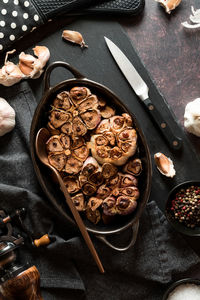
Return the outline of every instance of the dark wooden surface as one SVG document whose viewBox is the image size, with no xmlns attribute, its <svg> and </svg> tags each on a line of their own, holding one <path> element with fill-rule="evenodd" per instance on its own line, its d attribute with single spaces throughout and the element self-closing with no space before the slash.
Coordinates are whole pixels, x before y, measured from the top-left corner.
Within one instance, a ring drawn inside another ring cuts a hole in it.
<svg viewBox="0 0 200 300">
<path fill-rule="evenodd" d="M 191 5 L 196 9 L 200 9 L 200 2 L 197 0 L 182 0 L 181 4 L 169 15 L 165 13 L 164 9 L 154 0 L 146 0 L 145 8 L 143 14 L 133 18 L 120 19 L 119 21 L 127 33 L 139 55 L 155 82 L 158 88 L 165 97 L 182 126 L 184 122 L 184 112 L 186 104 L 191 101 L 200 96 L 200 30 L 187 30 L 180 24 L 185 21 L 189 21 L 189 17 L 191 13 Z M 188 135 L 194 146 L 200 155 L 200 138 L 194 136 L 188 133 Z"/>
</svg>

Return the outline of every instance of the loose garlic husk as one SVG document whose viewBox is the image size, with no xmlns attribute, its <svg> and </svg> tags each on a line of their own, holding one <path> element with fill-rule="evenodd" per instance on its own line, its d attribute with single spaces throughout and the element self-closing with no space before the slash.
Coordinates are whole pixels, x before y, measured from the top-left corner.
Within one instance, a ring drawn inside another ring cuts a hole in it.
<svg viewBox="0 0 200 300">
<path fill-rule="evenodd" d="M 85 42 L 83 38 L 82 34 L 76 31 L 68 30 L 64 30 L 62 34 L 62 36 L 64 39 L 73 43 L 79 44 L 81 47 L 81 48 L 85 47 L 89 47 L 85 44 Z"/>
<path fill-rule="evenodd" d="M 173 10 L 180 4 L 182 0 L 154 0 L 157 2 L 161 4 L 165 9 L 166 13 L 170 14 L 172 10 Z"/>
<path fill-rule="evenodd" d="M 14 109 L 10 106 L 6 100 L 2 98 L 0 98 L 0 136 L 2 136 L 11 131 L 15 126 L 15 113 Z"/>
<path fill-rule="evenodd" d="M 187 21 L 180 24 L 184 25 L 182 26 L 188 29 L 195 29 L 200 28 L 200 9 L 197 9 L 196 12 L 193 6 L 191 7 L 192 13 L 194 15 L 190 15 L 190 17 L 189 17 L 191 22 L 195 24 L 189 24 Z"/>
</svg>

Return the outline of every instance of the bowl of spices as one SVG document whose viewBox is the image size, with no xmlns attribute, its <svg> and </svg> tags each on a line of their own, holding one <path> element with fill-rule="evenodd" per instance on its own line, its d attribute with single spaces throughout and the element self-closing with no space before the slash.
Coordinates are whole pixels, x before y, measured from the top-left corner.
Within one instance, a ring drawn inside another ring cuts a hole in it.
<svg viewBox="0 0 200 300">
<path fill-rule="evenodd" d="M 175 282 L 171 285 L 165 293 L 162 300 L 199 300 L 200 298 L 200 280 L 198 279 L 186 278 Z"/>
<path fill-rule="evenodd" d="M 191 236 L 200 236 L 200 181 L 186 181 L 174 187 L 169 194 L 165 209 L 165 213 L 168 221 L 176 230 L 186 235 Z"/>
</svg>

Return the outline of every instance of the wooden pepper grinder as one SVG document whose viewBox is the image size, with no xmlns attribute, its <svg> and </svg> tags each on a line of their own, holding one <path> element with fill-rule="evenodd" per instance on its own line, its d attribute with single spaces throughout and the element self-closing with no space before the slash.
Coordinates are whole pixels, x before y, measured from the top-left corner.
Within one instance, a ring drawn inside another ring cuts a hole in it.
<svg viewBox="0 0 200 300">
<path fill-rule="evenodd" d="M 16 261 L 16 250 L 24 243 L 24 239 L 20 236 L 16 237 L 12 236 L 12 226 L 10 222 L 12 218 L 6 215 L 4 211 L 0 209 L 0 227 L 7 230 L 7 234 L 0 236 L 0 300 L 43 300 L 40 291 L 40 276 L 39 272 L 35 266 L 31 266 L 28 264 L 23 265 L 19 265 Z M 35 246 L 33 242 L 31 243 L 36 247 L 40 245 L 48 244 L 50 241 L 45 234 L 45 236 L 38 240 L 34 240 L 36 241 Z M 19 211 L 16 212 L 20 215 Z"/>
<path fill-rule="evenodd" d="M 35 266 L 23 265 L 18 265 L 16 262 L 16 258 L 15 249 L 19 247 L 20 243 L 24 243 L 22 238 L 19 238 L 14 241 L 4 241 L 0 242 L 0 283 L 1 281 L 0 290 L 2 300 L 43 300 L 40 291 L 40 274 Z"/>
</svg>

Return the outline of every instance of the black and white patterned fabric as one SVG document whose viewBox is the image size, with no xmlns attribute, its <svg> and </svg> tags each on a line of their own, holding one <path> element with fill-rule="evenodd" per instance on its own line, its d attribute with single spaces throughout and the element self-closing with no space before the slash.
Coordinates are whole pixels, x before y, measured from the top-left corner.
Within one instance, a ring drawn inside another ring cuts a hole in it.
<svg viewBox="0 0 200 300">
<path fill-rule="evenodd" d="M 76 9 L 80 10 L 89 6 L 92 4 L 95 5 L 103 0 L 0 0 L 0 53 L 4 51 L 19 39 L 36 28 L 59 15 L 66 14 L 71 11 Z"/>
<path fill-rule="evenodd" d="M 0 51 L 4 51 L 8 47 L 14 42 L 24 35 L 42 24 L 44 23 L 38 12 L 31 2 L 30 0 L 1 0 L 0 9 Z"/>
<path fill-rule="evenodd" d="M 112 14 L 122 13 L 125 14 L 138 14 L 144 7 L 145 0 L 71 0 L 0 0 L 0 54 L 9 48 L 19 39 L 36 28 L 45 23 L 50 19 L 53 19 L 57 16 L 64 14 L 69 14 L 76 15 L 96 13 L 105 15 L 105 13 Z"/>
</svg>

